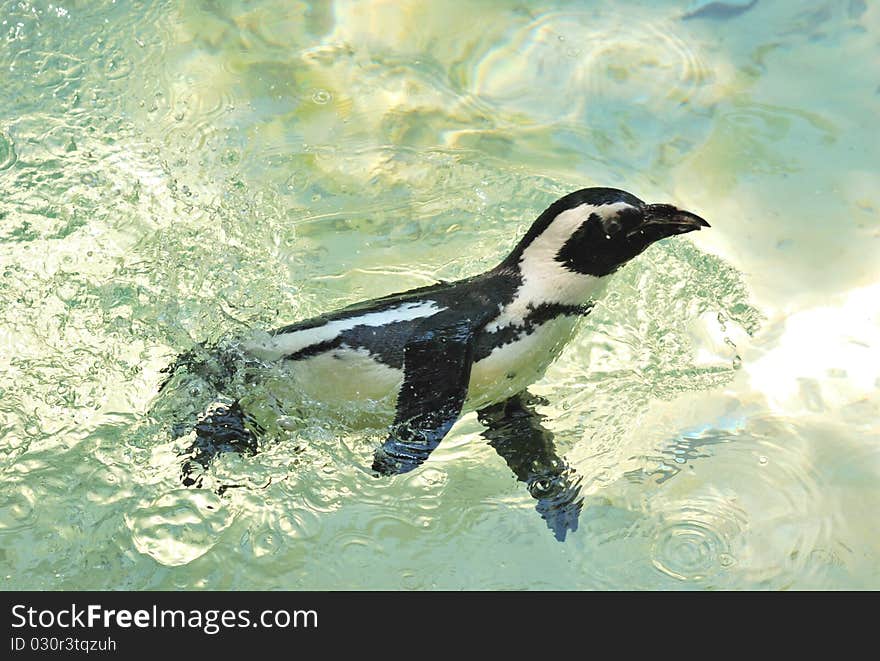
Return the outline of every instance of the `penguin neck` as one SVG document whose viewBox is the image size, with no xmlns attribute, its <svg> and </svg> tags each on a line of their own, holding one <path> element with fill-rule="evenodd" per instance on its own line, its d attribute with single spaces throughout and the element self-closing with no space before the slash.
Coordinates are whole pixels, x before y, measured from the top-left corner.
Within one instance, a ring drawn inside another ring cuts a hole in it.
<svg viewBox="0 0 880 661">
<path fill-rule="evenodd" d="M 585 204 L 560 213 L 548 223 L 541 223 L 542 218 L 538 219 L 529 232 L 505 260 L 495 270 L 513 276 L 517 285 L 510 302 L 502 306 L 501 313 L 491 324 L 489 330 L 510 325 L 522 325 L 529 313 L 542 305 L 580 306 L 601 296 L 604 292 L 612 274 L 600 276 L 586 274 L 575 271 L 558 259 L 561 249 L 595 208 Z"/>
</svg>

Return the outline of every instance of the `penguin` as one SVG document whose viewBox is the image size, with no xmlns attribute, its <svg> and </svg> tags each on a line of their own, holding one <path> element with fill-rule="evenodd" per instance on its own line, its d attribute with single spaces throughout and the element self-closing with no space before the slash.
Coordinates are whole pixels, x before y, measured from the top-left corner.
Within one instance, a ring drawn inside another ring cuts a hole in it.
<svg viewBox="0 0 880 661">
<path fill-rule="evenodd" d="M 551 433 L 542 427 L 534 398 L 526 388 L 541 378 L 606 289 L 615 272 L 659 240 L 710 226 L 702 217 L 669 204 L 650 204 L 619 188 L 584 188 L 561 197 L 541 213 L 515 247 L 498 265 L 478 275 L 372 299 L 279 328 L 238 343 L 237 356 L 252 364 L 280 367 L 289 386 L 316 401 L 332 400 L 343 406 L 365 400 L 387 402 L 394 415 L 384 442 L 375 451 L 371 469 L 377 477 L 404 474 L 423 465 L 462 415 L 475 411 L 486 430 L 483 434 L 537 501 L 536 508 L 558 540 L 576 528 L 581 505 L 578 476 L 555 451 Z M 196 441 L 188 452 L 204 468 L 220 451 L 256 452 L 259 429 L 237 401 L 206 414 L 196 426 Z M 188 361 L 180 359 L 171 372 Z"/>
</svg>

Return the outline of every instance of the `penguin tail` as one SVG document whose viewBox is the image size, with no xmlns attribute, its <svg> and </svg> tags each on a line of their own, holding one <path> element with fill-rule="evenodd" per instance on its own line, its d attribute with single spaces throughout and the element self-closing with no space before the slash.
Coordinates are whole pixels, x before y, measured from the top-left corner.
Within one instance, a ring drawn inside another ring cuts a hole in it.
<svg viewBox="0 0 880 661">
<path fill-rule="evenodd" d="M 158 387 L 158 392 L 162 392 L 178 373 L 188 373 L 199 377 L 210 383 L 215 390 L 222 391 L 226 389 L 232 380 L 236 372 L 236 365 L 241 363 L 242 358 L 233 350 L 210 345 L 204 342 L 196 344 L 192 349 L 179 353 L 173 362 L 160 370 L 161 374 L 165 375 Z"/>
<path fill-rule="evenodd" d="M 160 394 L 171 381 L 177 372 L 182 368 L 188 367 L 193 362 L 195 355 L 195 351 L 187 351 L 177 356 L 173 362 L 160 370 L 159 373 L 165 375 L 159 385 L 157 390 Z"/>
</svg>

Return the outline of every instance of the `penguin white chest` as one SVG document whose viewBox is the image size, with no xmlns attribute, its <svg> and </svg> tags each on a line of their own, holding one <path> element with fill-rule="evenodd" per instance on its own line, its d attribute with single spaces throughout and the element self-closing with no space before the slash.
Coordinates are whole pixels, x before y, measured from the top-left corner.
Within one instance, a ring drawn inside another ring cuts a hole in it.
<svg viewBox="0 0 880 661">
<path fill-rule="evenodd" d="M 561 352 L 576 330 L 579 320 L 578 316 L 561 316 L 530 329 L 522 329 L 511 341 L 496 347 L 488 355 L 473 364 L 469 386 L 468 398 L 465 405 L 466 410 L 475 410 L 484 406 L 501 401 L 518 393 L 542 377 L 547 368 Z"/>
</svg>

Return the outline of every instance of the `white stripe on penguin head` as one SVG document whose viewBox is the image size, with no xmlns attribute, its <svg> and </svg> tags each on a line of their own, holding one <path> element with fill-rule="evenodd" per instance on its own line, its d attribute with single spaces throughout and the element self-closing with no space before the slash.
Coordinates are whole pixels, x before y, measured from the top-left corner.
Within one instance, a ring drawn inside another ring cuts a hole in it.
<svg viewBox="0 0 880 661">
<path fill-rule="evenodd" d="M 531 309 L 536 309 L 540 304 L 553 303 L 569 305 L 579 305 L 600 295 L 606 287 L 609 276 L 598 277 L 579 273 L 568 268 L 557 259 L 560 250 L 581 226 L 594 213 L 604 218 L 612 216 L 630 205 L 624 202 L 596 206 L 586 203 L 566 210 L 557 215 L 549 224 L 524 250 L 518 264 L 523 280 L 512 301 L 501 310 L 501 314 L 486 327 L 490 332 L 511 324 L 521 325 Z"/>
</svg>

